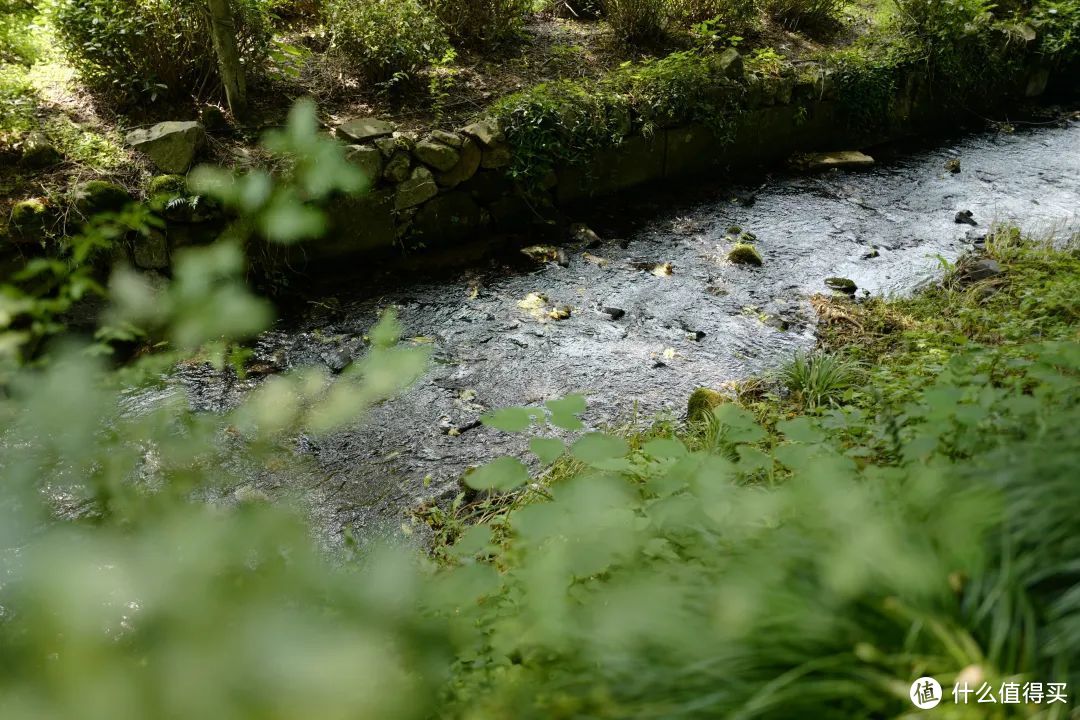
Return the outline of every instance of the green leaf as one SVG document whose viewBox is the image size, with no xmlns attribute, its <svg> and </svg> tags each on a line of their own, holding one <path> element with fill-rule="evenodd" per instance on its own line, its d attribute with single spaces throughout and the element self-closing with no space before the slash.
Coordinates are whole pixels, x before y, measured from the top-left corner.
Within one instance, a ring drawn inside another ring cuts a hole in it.
<svg viewBox="0 0 1080 720">
<path fill-rule="evenodd" d="M 485 465 L 466 475 L 464 479 L 466 484 L 475 489 L 484 490 L 509 490 L 529 482 L 529 474 L 527 469 L 518 459 L 507 457 L 501 457 Z"/>
<path fill-rule="evenodd" d="M 570 395 L 564 398 L 549 401 L 545 404 L 551 413 L 550 422 L 558 428 L 572 431 L 582 429 L 584 425 L 577 416 L 586 409 L 586 403 L 584 397 L 580 395 Z"/>
<path fill-rule="evenodd" d="M 629 450 L 625 440 L 601 433 L 589 433 L 574 443 L 570 453 L 576 458 L 588 463 L 594 463 L 615 458 L 623 458 Z"/>
<path fill-rule="evenodd" d="M 730 443 L 752 443 L 765 439 L 766 433 L 754 420 L 753 416 L 747 411 L 731 403 L 725 403 L 716 407 L 713 411 L 714 416 L 725 429 L 724 439 Z"/>
<path fill-rule="evenodd" d="M 529 445 L 530 451 L 538 457 L 543 464 L 549 465 L 563 455 L 565 451 L 565 445 L 561 440 L 552 438 L 531 438 Z"/>
<path fill-rule="evenodd" d="M 520 432 L 528 429 L 531 425 L 534 412 L 525 407 L 511 407 L 497 410 L 481 417 L 481 421 L 484 425 L 507 432 Z"/>
<path fill-rule="evenodd" d="M 788 440 L 796 442 L 813 443 L 822 442 L 825 438 L 825 434 L 808 417 L 801 416 L 790 420 L 784 420 L 777 422 L 776 427 Z"/>
<path fill-rule="evenodd" d="M 658 438 L 648 442 L 643 446 L 642 451 L 646 454 L 654 458 L 660 459 L 671 458 L 681 458 L 688 454 L 686 446 L 679 440 L 672 438 Z"/>
</svg>

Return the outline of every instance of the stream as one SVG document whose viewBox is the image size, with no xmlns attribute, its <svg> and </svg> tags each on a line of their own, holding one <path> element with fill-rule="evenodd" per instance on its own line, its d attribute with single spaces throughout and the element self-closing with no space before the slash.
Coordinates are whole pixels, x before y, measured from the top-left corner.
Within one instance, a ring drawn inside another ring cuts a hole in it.
<svg viewBox="0 0 1080 720">
<path fill-rule="evenodd" d="M 809 295 L 828 292 L 823 279 L 837 275 L 855 281 L 859 295 L 907 293 L 940 274 L 943 260 L 953 261 L 994 221 L 1018 221 L 1029 234 L 1080 231 L 1080 120 L 1073 120 L 1006 133 L 970 135 L 933 148 L 893 152 L 868 171 L 766 176 L 749 187 L 697 186 L 692 195 L 663 190 L 632 200 L 635 210 L 591 222 L 600 242 L 565 245 L 567 264 L 504 260 L 436 280 L 398 276 L 396 285 L 312 303 L 259 338 L 255 355 L 284 367 L 313 363 L 339 365 L 363 351 L 363 337 L 385 306 L 395 306 L 406 337 L 431 345 L 434 359 L 426 376 L 406 393 L 375 408 L 363 423 L 318 439 L 297 438 L 297 451 L 310 459 L 310 471 L 299 475 L 254 474 L 250 483 L 271 495 L 286 493 L 302 496 L 331 546 L 346 528 L 362 539 L 394 532 L 419 499 L 454 493 L 463 470 L 503 454 L 524 455 L 528 435 L 501 433 L 477 423 L 486 410 L 513 405 L 534 405 L 575 392 L 587 396 L 586 426 L 605 427 L 683 414 L 689 392 L 701 385 L 713 387 L 782 366 L 796 350 L 813 348 L 814 330 Z M 134 412 L 166 394 L 186 393 L 195 408 L 212 411 L 232 406 L 261 379 L 236 380 L 203 368 L 184 368 L 168 378 L 164 389 L 131 394 L 126 400 Z M 761 268 L 727 263 L 731 225 L 753 233 L 764 262 Z M 970 210 L 979 227 L 954 222 L 960 210 Z M 960 159 L 962 171 L 954 175 L 942 167 L 951 158 Z M 547 311 L 566 306 L 570 317 L 552 320 Z"/>
</svg>

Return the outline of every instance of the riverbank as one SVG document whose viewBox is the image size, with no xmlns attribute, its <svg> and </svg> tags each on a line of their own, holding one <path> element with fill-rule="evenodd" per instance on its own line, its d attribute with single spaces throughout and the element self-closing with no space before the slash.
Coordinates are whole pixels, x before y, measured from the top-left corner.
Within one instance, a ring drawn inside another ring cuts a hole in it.
<svg viewBox="0 0 1080 720">
<path fill-rule="evenodd" d="M 531 226 L 543 228 L 605 196 L 634 187 L 720 173 L 737 178 L 745 169 L 782 162 L 798 152 L 863 148 L 885 140 L 952 126 L 1045 92 L 1070 94 L 1076 53 L 1069 30 L 1073 14 L 1039 6 L 1025 13 L 1005 12 L 985 17 L 964 6 L 958 17 L 911 18 L 883 7 L 853 9 L 851 32 L 829 35 L 829 41 L 812 47 L 768 21 L 752 39 L 724 35 L 715 25 L 704 40 L 601 66 L 597 72 L 573 75 L 556 62 L 553 75 L 513 92 L 493 94 L 461 127 L 435 117 L 419 126 L 377 112 L 363 115 L 322 111 L 321 120 L 349 149 L 350 160 L 368 177 L 367 191 L 330 202 L 332 226 L 321 240 L 304 242 L 288 251 L 251 248 L 267 287 L 330 274 L 344 265 L 449 249 L 483 234 L 496 243 Z M 11 135 L 7 206 L 5 253 L 26 257 L 54 253 L 92 210 L 113 210 L 127 200 L 147 201 L 162 227 L 126 237 L 121 254 L 143 270 L 169 273 L 174 250 L 215 239 L 229 221 L 180 177 L 199 159 L 243 169 L 267 170 L 269 161 L 238 128 L 203 121 L 158 128 L 161 137 L 126 149 L 117 130 L 105 141 L 84 121 L 78 153 L 27 122 Z M 95 152 L 118 172 L 96 170 Z"/>
<path fill-rule="evenodd" d="M 465 476 L 470 489 L 449 507 L 428 507 L 416 518 L 435 532 L 434 557 L 467 576 L 495 566 L 475 611 L 461 609 L 478 625 L 479 650 L 458 663 L 450 697 L 472 712 L 636 717 L 647 711 L 677 717 L 897 716 L 910 707 L 909 686 L 915 676 L 935 676 L 955 718 L 984 716 L 949 695 L 953 686 L 998 690 L 1005 681 L 1075 682 L 1075 644 L 1069 638 L 1080 609 L 1067 597 L 1077 504 L 1071 461 L 1080 451 L 1072 426 L 1080 409 L 1080 265 L 1077 238 L 1027 238 L 1003 226 L 950 269 L 940 282 L 906 299 L 817 297 L 819 349 L 798 356 L 774 374 L 693 394 L 689 428 L 663 422 L 642 433 L 587 436 L 567 448 L 537 444 L 534 451 L 549 470 L 514 494 L 483 495 L 526 482 L 501 467 Z M 529 409 L 522 425 L 508 409 L 485 418 L 490 426 L 546 436 L 545 419 L 561 427 L 558 417 Z M 639 682 L 629 686 L 619 679 L 628 665 Z M 552 607 L 566 587 L 573 599 Z"/>
</svg>

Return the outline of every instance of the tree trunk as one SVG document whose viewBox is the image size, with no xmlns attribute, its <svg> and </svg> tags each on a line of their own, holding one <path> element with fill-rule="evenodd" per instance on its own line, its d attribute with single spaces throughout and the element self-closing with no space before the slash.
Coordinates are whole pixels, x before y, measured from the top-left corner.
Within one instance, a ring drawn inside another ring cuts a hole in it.
<svg viewBox="0 0 1080 720">
<path fill-rule="evenodd" d="M 246 113 L 247 107 L 246 84 L 236 40 L 236 27 L 229 0 L 207 0 L 210 12 L 212 38 L 229 109 L 236 120 L 240 122 Z"/>
</svg>

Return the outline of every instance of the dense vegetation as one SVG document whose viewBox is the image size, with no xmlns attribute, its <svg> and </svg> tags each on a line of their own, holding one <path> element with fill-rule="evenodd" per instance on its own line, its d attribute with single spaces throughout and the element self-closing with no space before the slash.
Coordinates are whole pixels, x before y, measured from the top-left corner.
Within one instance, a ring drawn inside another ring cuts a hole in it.
<svg viewBox="0 0 1080 720">
<path fill-rule="evenodd" d="M 0 547 L 0 710 L 5 718 L 277 717 L 894 717 L 908 710 L 907 685 L 920 674 L 996 686 L 1006 681 L 1077 682 L 1080 612 L 1074 587 L 1080 501 L 1075 482 L 1080 414 L 1080 249 L 1077 238 L 1053 244 L 999 228 L 985 248 L 1005 272 L 982 281 L 961 261 L 939 286 L 907 300 L 820 300 L 822 351 L 796 360 L 783 373 L 744 384 L 734 398 L 700 390 L 690 426 L 661 425 L 634 435 L 588 433 L 567 444 L 560 430 L 580 430 L 581 397 L 494 412 L 484 422 L 508 432 L 533 432 L 532 451 L 547 470 L 535 480 L 516 458 L 498 459 L 464 477 L 471 489 L 448 508 L 427 508 L 415 520 L 435 530 L 432 552 L 369 548 L 331 559 L 316 549 L 301 514 L 246 487 L 246 467 L 302 467 L 285 440 L 301 432 L 315 439 L 407 386 L 426 366 L 422 349 L 398 346 L 392 315 L 370 329 L 368 356 L 334 381 L 322 369 L 302 368 L 266 380 L 239 408 L 223 416 L 192 413 L 181 399 L 132 415 L 121 401 L 122 388 L 151 379 L 162 364 L 197 353 L 202 362 L 243 364 L 242 339 L 267 326 L 270 306 L 245 289 L 240 241 L 251 232 L 284 243 L 321 231 L 321 213 L 296 201 L 354 188 L 359 179 L 334 144 L 317 136 L 313 109 L 302 105 L 265 147 L 289 172 L 278 177 L 203 171 L 193 183 L 240 218 L 216 245 L 186 249 L 166 287 L 119 268 L 107 283 L 111 309 L 96 345 L 58 343 L 34 353 L 34 367 L 7 366 L 0 403 Z M 97 290 L 78 270 L 125 215 L 106 215 L 89 226 L 70 259 L 51 271 L 66 292 Z M 95 360 L 120 333 L 165 343 L 173 352 L 142 357 L 119 372 Z M 7 327 L 0 345 L 8 351 L 27 342 L 26 326 Z M 955 717 L 986 717 L 981 706 L 949 708 Z M 48 305 L 28 312 L 40 322 L 56 322 Z M 1042 705 L 1039 717 L 1065 717 L 1060 705 Z M 3 311 L 11 317 L 13 289 L 5 289 Z"/>
<path fill-rule="evenodd" d="M 514 152 L 508 170 L 526 188 L 594 152 L 677 123 L 702 124 L 723 135 L 743 108 L 744 86 L 728 74 L 736 59 L 752 74 L 823 88 L 795 60 L 829 71 L 847 122 L 865 128 L 881 122 L 904 69 L 928 68 L 940 101 L 967 107 L 1031 57 L 1059 69 L 1080 58 L 1080 3 L 1070 0 L 839 3 L 832 0 L 372 0 L 234 0 L 238 49 L 256 99 L 255 121 L 223 118 L 215 159 L 238 166 L 153 178 L 121 146 L 120 129 L 173 113 L 214 117 L 221 82 L 205 9 L 198 0 L 0 0 L 0 344 L 0 718 L 224 718 L 897 717 L 909 711 L 908 684 L 922 674 L 978 686 L 1027 681 L 1080 683 L 1080 596 L 1076 593 L 1080 503 L 1075 467 L 1080 460 L 1080 238 L 1035 239 L 1003 226 L 990 234 L 985 251 L 1004 271 L 980 280 L 964 259 L 935 287 L 903 300 L 818 298 L 820 348 L 726 394 L 705 387 L 691 397 L 687 423 L 660 422 L 644 431 L 581 434 L 582 396 L 493 412 L 483 422 L 502 431 L 529 433 L 538 476 L 516 458 L 502 458 L 470 472 L 453 502 L 419 508 L 407 528 L 431 546 L 318 548 L 301 508 L 269 500 L 246 483 L 261 469 L 316 473 L 291 446 L 298 435 L 317 440 L 414 383 L 430 359 L 422 348 L 400 345 L 392 312 L 366 330 L 367 356 L 334 378 L 323 368 L 299 368 L 264 379 L 238 408 L 220 415 L 192 412 L 181 397 L 135 411 L 125 400 L 177 362 L 202 363 L 243 376 L 252 338 L 274 318 L 271 303 L 250 290 L 248 255 L 319 238 L 327 229 L 324 205 L 370 184 L 321 131 L 313 104 L 303 102 L 256 147 L 254 126 L 281 123 L 282 97 L 319 94 L 336 110 L 416 108 L 423 123 L 459 117 L 450 102 L 510 57 L 531 71 L 465 98 L 465 106 L 497 117 Z M 215 243 L 178 248 L 165 276 L 134 272 L 116 257 L 159 232 L 166 217 L 214 213 L 224 229 Z M 986 706 L 948 706 L 947 717 L 1067 717 L 1064 705 Z M 515 56 L 516 45 L 535 47 L 538 17 L 546 31 L 596 32 L 601 39 Z M 126 187 L 103 183 L 97 205 L 68 185 L 104 175 Z"/>
</svg>

